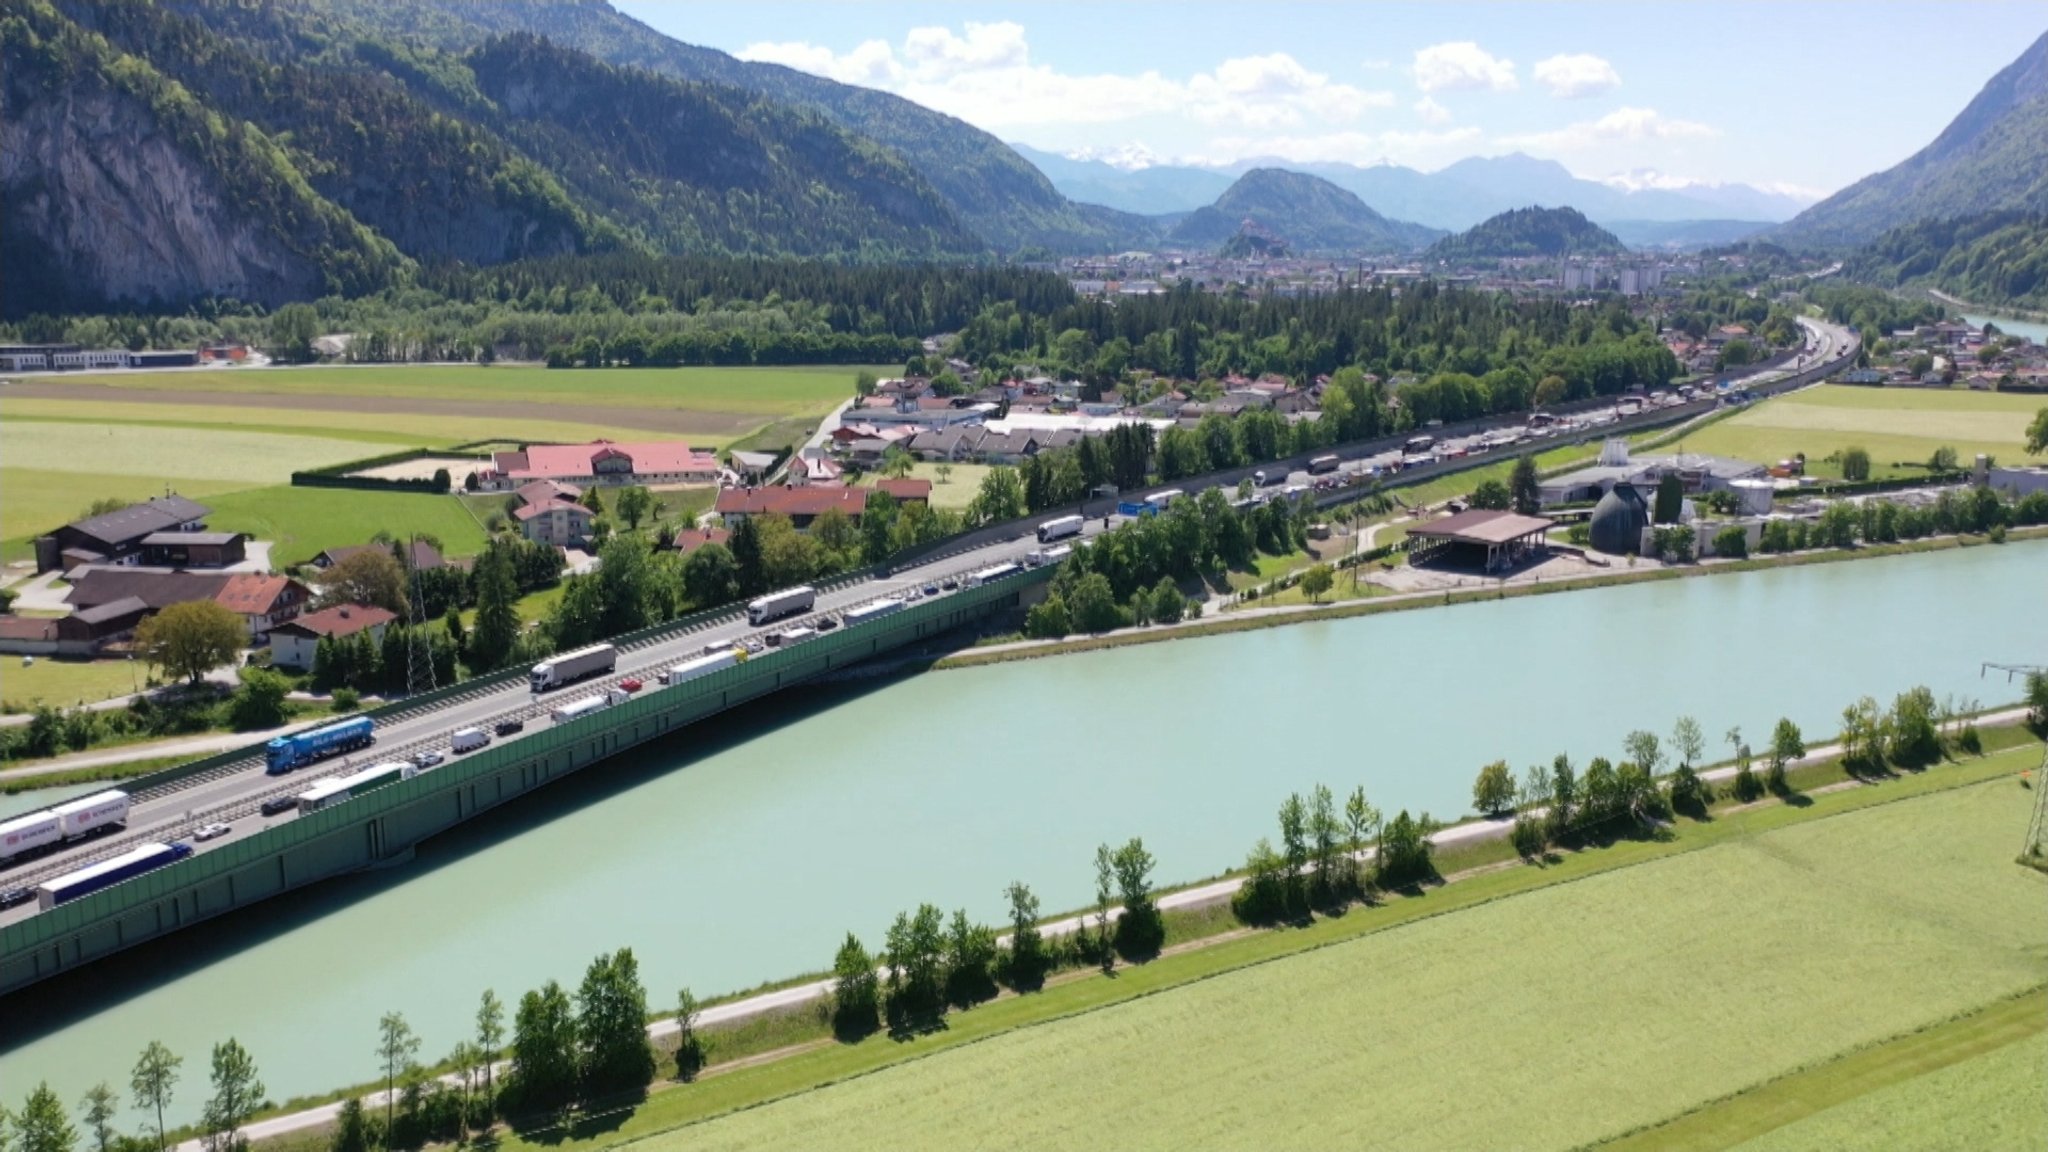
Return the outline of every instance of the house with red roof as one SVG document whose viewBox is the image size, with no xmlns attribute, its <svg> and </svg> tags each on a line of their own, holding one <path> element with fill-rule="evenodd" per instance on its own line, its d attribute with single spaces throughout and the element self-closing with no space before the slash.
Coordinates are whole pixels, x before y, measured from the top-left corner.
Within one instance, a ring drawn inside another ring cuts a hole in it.
<svg viewBox="0 0 2048 1152">
<path fill-rule="evenodd" d="M 384 632 L 397 618 L 394 613 L 381 607 L 358 604 L 343 604 L 304 614 L 271 630 L 271 662 L 273 666 L 312 670 L 318 643 L 322 638 L 346 639 L 367 630 L 372 645 L 381 644 Z"/>
<path fill-rule="evenodd" d="M 298 616 L 313 599 L 310 588 L 297 580 L 286 576 L 250 573 L 236 573 L 229 576 L 214 597 L 215 601 L 243 618 L 253 639 L 261 640 L 275 628 Z"/>
<path fill-rule="evenodd" d="M 492 468 L 479 477 L 491 490 L 517 489 L 538 481 L 581 487 L 596 485 L 666 487 L 716 483 L 722 470 L 716 453 L 677 441 L 623 442 L 601 440 L 579 445 L 529 445 L 522 450 L 494 452 Z"/>
<path fill-rule="evenodd" d="M 857 523 L 864 510 L 869 490 L 865 488 L 812 485 L 751 488 L 724 488 L 719 493 L 713 508 L 728 529 L 735 528 L 749 517 L 769 513 L 787 516 L 799 530 L 806 530 L 817 517 L 829 509 L 836 509 Z"/>
</svg>

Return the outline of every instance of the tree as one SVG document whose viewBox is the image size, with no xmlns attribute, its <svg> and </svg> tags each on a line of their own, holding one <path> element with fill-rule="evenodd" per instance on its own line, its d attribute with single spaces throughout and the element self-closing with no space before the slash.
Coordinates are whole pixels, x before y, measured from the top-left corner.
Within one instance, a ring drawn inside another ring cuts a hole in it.
<svg viewBox="0 0 2048 1152">
<path fill-rule="evenodd" d="M 714 607 L 731 601 L 738 593 L 739 570 L 733 554 L 726 546 L 716 543 L 707 543 L 692 551 L 683 561 L 680 576 L 684 597 L 694 609 Z"/>
<path fill-rule="evenodd" d="M 233 727 L 241 731 L 266 729 L 283 724 L 288 717 L 287 700 L 292 684 L 282 675 L 264 668 L 244 668 L 239 671 L 240 688 L 235 692 L 230 709 L 230 720 Z"/>
<path fill-rule="evenodd" d="M 1667 472 L 1659 481 L 1655 494 L 1653 508 L 1653 522 L 1657 524 L 1676 524 L 1681 516 L 1684 494 L 1683 480 L 1676 472 Z"/>
<path fill-rule="evenodd" d="M 329 1141 L 329 1152 L 372 1152 L 379 1142 L 361 1098 L 352 1098 L 343 1102 L 337 1115 L 335 1127 Z"/>
<path fill-rule="evenodd" d="M 889 972 L 887 1010 L 893 1029 L 910 1030 L 943 1012 L 945 987 L 945 948 L 944 915 L 934 904 L 921 904 L 914 913 L 899 913 L 887 933 L 885 946 Z"/>
<path fill-rule="evenodd" d="M 2025 682 L 2025 703 L 2029 706 L 2028 723 L 2038 732 L 2048 731 L 2048 671 L 2036 670 L 2028 673 Z"/>
<path fill-rule="evenodd" d="M 1110 910 L 1115 891 L 1115 866 L 1113 854 L 1105 842 L 1097 847 L 1095 856 L 1096 882 L 1095 921 L 1096 925 L 1095 946 L 1098 951 L 1098 962 L 1105 975 L 1114 971 L 1115 955 L 1110 936 Z"/>
<path fill-rule="evenodd" d="M 1348 887 L 1351 891 L 1363 894 L 1362 878 L 1363 854 L 1368 842 L 1377 835 L 1381 817 L 1379 811 L 1368 802 L 1363 786 L 1358 786 L 1347 799 L 1344 811 L 1346 838 Z"/>
<path fill-rule="evenodd" d="M 1421 882 L 1430 878 L 1434 871 L 1431 861 L 1433 824 L 1426 815 L 1418 819 L 1403 810 L 1383 826 L 1376 858 L 1380 883 L 1387 887 L 1397 887 Z"/>
<path fill-rule="evenodd" d="M 1504 760 L 1498 760 L 1484 766 L 1476 779 L 1473 791 L 1474 808 L 1483 815 L 1495 816 L 1513 809 L 1515 797 L 1515 784 L 1512 772 Z"/>
<path fill-rule="evenodd" d="M 213 1047 L 211 1063 L 214 1094 L 203 1109 L 202 1124 L 207 1152 L 236 1152 L 247 1147 L 247 1142 L 239 1131 L 263 1101 L 266 1091 L 252 1057 L 234 1038 L 229 1039 Z"/>
<path fill-rule="evenodd" d="M 1335 583 L 1334 570 L 1327 564 L 1318 563 L 1305 571 L 1300 578 L 1299 586 L 1305 597 L 1312 603 L 1331 590 Z"/>
<path fill-rule="evenodd" d="M 976 496 L 969 506 L 969 519 L 982 524 L 997 523 L 1022 517 L 1027 511 L 1024 487 L 1015 468 L 999 465 L 992 468 L 984 475 Z"/>
<path fill-rule="evenodd" d="M 145 1048 L 132 1071 L 130 1085 L 134 1107 L 154 1110 L 160 1151 L 167 1149 L 163 1113 L 173 1096 L 183 1058 L 175 1055 L 161 1042 L 152 1040 Z"/>
<path fill-rule="evenodd" d="M 550 980 L 541 989 L 527 992 L 520 1001 L 514 1017 L 510 1090 L 522 1107 L 535 1110 L 550 1109 L 566 1103 L 574 1096 L 577 1080 L 578 1050 L 575 1015 L 569 995 L 557 982 Z"/>
<path fill-rule="evenodd" d="M 495 671 L 506 663 L 519 634 L 520 624 L 515 605 L 518 595 L 511 558 L 494 542 L 477 560 L 474 573 L 477 603 L 475 619 L 467 648 L 467 657 L 471 667 L 480 672 Z"/>
<path fill-rule="evenodd" d="M 1305 879 L 1309 857 L 1308 826 L 1308 808 L 1298 793 L 1291 793 L 1281 806 L 1278 815 L 1282 846 L 1284 900 L 1288 915 L 1298 915 L 1306 904 Z"/>
<path fill-rule="evenodd" d="M 111 1086 L 102 1080 L 88 1090 L 80 1103 L 87 1129 L 91 1136 L 96 1152 L 108 1152 L 116 1137 L 112 1124 L 119 1111 L 119 1098 Z"/>
<path fill-rule="evenodd" d="M 1169 576 L 1162 576 L 1152 590 L 1149 602 L 1152 621 L 1156 623 L 1171 624 L 1180 621 L 1186 613 L 1187 604 L 1185 598 Z"/>
<path fill-rule="evenodd" d="M 675 1059 L 677 1078 L 685 1082 L 693 1080 L 704 1065 L 706 1053 L 703 1040 L 697 1029 L 700 1012 L 698 1001 L 689 988 L 685 987 L 678 991 L 676 1020 L 678 1031 Z"/>
<path fill-rule="evenodd" d="M 2038 455 L 2048 451 L 2048 406 L 2038 410 L 2026 430 L 2025 451 L 2030 455 Z"/>
<path fill-rule="evenodd" d="M 1713 538 L 1713 551 L 1718 556 L 1729 559 L 1740 559 L 1746 557 L 1748 552 L 1748 538 L 1746 529 L 1739 526 L 1730 526 L 1716 533 Z"/>
<path fill-rule="evenodd" d="M 934 471 L 936 476 L 937 484 L 943 486 L 949 484 L 955 469 L 951 462 L 940 462 L 935 467 Z"/>
<path fill-rule="evenodd" d="M 1077 582 L 1067 597 L 1066 605 L 1069 625 L 1082 632 L 1099 633 L 1111 631 L 1124 623 L 1122 614 L 1117 607 L 1113 590 L 1106 576 L 1099 572 L 1091 572 Z"/>
<path fill-rule="evenodd" d="M 233 662 L 249 637 L 243 618 L 213 600 L 196 600 L 172 604 L 141 622 L 136 631 L 136 646 L 150 665 L 166 676 L 180 678 L 196 685 L 210 670 Z"/>
<path fill-rule="evenodd" d="M 46 1082 L 41 1082 L 29 1095 L 21 1113 L 13 1122 L 21 1143 L 21 1152 L 72 1152 L 77 1137 L 60 1099 Z"/>
<path fill-rule="evenodd" d="M 875 961 L 855 934 L 849 932 L 836 954 L 834 962 L 833 1021 L 834 1032 L 843 1041 L 854 1042 L 872 1031 L 878 1026 L 880 1001 Z"/>
<path fill-rule="evenodd" d="M 1560 840 L 1575 827 L 1580 807 L 1580 789 L 1571 761 L 1566 755 L 1560 754 L 1554 759 L 1550 775 L 1550 793 L 1548 817 L 1550 824 L 1548 839 L 1555 841 Z"/>
<path fill-rule="evenodd" d="M 909 476 L 915 466 L 915 458 L 900 445 L 891 445 L 885 452 L 878 470 L 884 476 L 891 479 L 899 479 Z"/>
<path fill-rule="evenodd" d="M 768 589 L 763 557 L 761 531 L 757 516 L 744 516 L 733 529 L 726 545 L 734 563 L 734 575 L 739 597 L 756 597 Z"/>
<path fill-rule="evenodd" d="M 965 1008 L 992 997 L 997 993 L 994 971 L 999 954 L 997 936 L 992 928 L 972 922 L 964 909 L 957 909 L 953 915 L 946 938 L 946 999 L 954 1005 Z"/>
<path fill-rule="evenodd" d="M 1536 465 L 1532 456 L 1526 454 L 1518 458 L 1512 471 L 1508 485 L 1511 497 L 1512 510 L 1521 515 L 1535 515 L 1541 510 L 1540 481 Z"/>
<path fill-rule="evenodd" d="M 627 523 L 629 530 L 637 530 L 640 521 L 656 508 L 655 498 L 647 488 L 638 485 L 621 488 L 614 501 L 616 514 Z"/>
<path fill-rule="evenodd" d="M 1664 756 L 1658 736 L 1647 731 L 1637 730 L 1629 733 L 1623 740 L 1624 749 L 1630 761 L 1642 768 L 1644 772 L 1653 777 L 1661 771 L 1664 763 Z"/>
<path fill-rule="evenodd" d="M 1786 794 L 1789 788 L 1786 776 L 1787 766 L 1807 755 L 1800 728 L 1788 718 L 1781 718 L 1773 728 L 1767 782 L 1772 792 L 1781 795 Z"/>
<path fill-rule="evenodd" d="M 320 602 L 324 605 L 365 604 L 383 608 L 403 618 L 407 615 L 406 574 L 398 559 L 382 548 L 367 548 L 346 557 L 328 569 L 321 579 Z"/>
<path fill-rule="evenodd" d="M 476 1035 L 475 1042 L 478 1056 L 483 1065 L 486 1083 L 485 1091 L 490 1110 L 495 1111 L 494 1069 L 504 1040 L 504 1008 L 493 990 L 487 988 L 482 994 L 475 1018 Z"/>
<path fill-rule="evenodd" d="M 1921 767 L 1939 760 L 1944 752 L 1939 723 L 1939 708 L 1931 690 L 1922 685 L 1897 695 L 1890 711 L 1885 754 L 1894 763 L 1904 767 Z"/>
<path fill-rule="evenodd" d="M 1480 483 L 1470 495 L 1470 506 L 1477 509 L 1506 510 L 1512 505 L 1512 497 L 1507 486 L 1497 479 L 1489 479 Z"/>
<path fill-rule="evenodd" d="M 577 996 L 577 1036 L 580 1048 L 582 1083 L 587 1094 L 595 1096 L 617 1091 L 644 1089 L 655 1071 L 655 1059 L 645 1033 L 648 1000 L 638 975 L 637 960 L 630 948 L 622 948 L 607 956 L 601 955 L 591 962 Z"/>
<path fill-rule="evenodd" d="M 421 1042 L 399 1012 L 386 1013 L 380 1020 L 377 1056 L 387 1076 L 385 1130 L 391 1132 L 398 1077 L 412 1068 Z"/>
<path fill-rule="evenodd" d="M 304 363 L 316 358 L 312 343 L 320 336 L 318 316 L 311 304 L 295 302 L 282 306 L 270 318 L 269 331 L 271 351 L 276 358 L 290 363 Z"/>
<path fill-rule="evenodd" d="M 1871 463 L 1870 456 L 1867 450 L 1859 446 L 1850 446 L 1842 449 L 1840 453 L 1840 466 L 1844 479 L 1853 482 L 1869 480 Z"/>
<path fill-rule="evenodd" d="M 1039 900 L 1023 882 L 1017 881 L 1007 887 L 1004 894 L 1009 903 L 1011 928 L 1007 963 L 1008 983 L 1019 992 L 1034 990 L 1042 986 L 1047 963 L 1042 935 L 1037 926 L 1040 910 Z"/>
<path fill-rule="evenodd" d="M 583 492 L 581 499 L 582 506 L 595 518 L 605 515 L 606 506 L 599 487 L 592 485 Z"/>
<path fill-rule="evenodd" d="M 1156 954 L 1164 939 L 1164 922 L 1152 894 L 1151 874 L 1156 864 L 1155 858 L 1145 849 L 1141 839 L 1134 837 L 1113 852 L 1112 863 L 1123 911 L 1116 928 L 1116 949 L 1127 958 L 1140 959 Z"/>
<path fill-rule="evenodd" d="M 1675 722 L 1671 739 L 1681 767 L 1690 767 L 1697 763 L 1704 753 L 1704 735 L 1699 723 L 1689 715 L 1683 715 Z"/>
<path fill-rule="evenodd" d="M 1956 471 L 1959 463 L 1957 450 L 1953 446 L 1944 445 L 1939 447 L 1931 454 L 1927 466 L 1930 472 L 1938 474 L 1948 473 Z"/>
</svg>

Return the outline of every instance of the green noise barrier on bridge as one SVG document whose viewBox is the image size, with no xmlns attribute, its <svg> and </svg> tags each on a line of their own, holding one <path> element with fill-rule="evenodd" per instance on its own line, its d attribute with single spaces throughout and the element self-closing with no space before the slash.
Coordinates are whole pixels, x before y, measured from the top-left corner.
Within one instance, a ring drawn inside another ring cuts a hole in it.
<svg viewBox="0 0 2048 1152">
<path fill-rule="evenodd" d="M 150 938 L 309 883 L 400 857 L 425 838 L 553 780 L 743 703 L 945 632 L 1014 603 L 1024 589 L 1051 578 L 1054 568 L 1026 569 L 996 582 L 923 601 L 883 619 L 845 627 L 670 688 L 655 687 L 599 713 L 487 747 L 430 771 L 323 811 L 301 816 L 0 929 L 0 992 L 9 991 Z"/>
</svg>

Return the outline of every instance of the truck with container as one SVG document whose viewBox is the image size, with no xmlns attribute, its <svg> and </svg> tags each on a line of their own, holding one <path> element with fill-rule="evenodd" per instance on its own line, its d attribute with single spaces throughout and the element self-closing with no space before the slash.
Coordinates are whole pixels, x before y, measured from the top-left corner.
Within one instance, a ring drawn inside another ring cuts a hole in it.
<svg viewBox="0 0 2048 1152">
<path fill-rule="evenodd" d="M 665 686 L 673 686 L 695 678 L 736 666 L 742 662 L 742 650 L 727 645 L 715 654 L 700 656 L 662 670 L 657 677 L 658 682 Z"/>
<path fill-rule="evenodd" d="M 598 713 L 611 707 L 625 702 L 630 698 L 627 693 L 611 690 L 596 696 L 586 698 L 557 708 L 551 714 L 551 720 L 555 723 L 565 723 Z"/>
<path fill-rule="evenodd" d="M 457 730 L 451 736 L 451 750 L 458 755 L 487 747 L 491 742 L 492 737 L 488 732 L 476 727 L 470 727 Z"/>
<path fill-rule="evenodd" d="M 1339 457 L 1333 453 L 1312 458 L 1306 471 L 1314 475 L 1320 475 L 1336 471 L 1339 467 L 1341 462 Z"/>
<path fill-rule="evenodd" d="M 886 597 L 847 609 L 842 615 L 845 624 L 850 627 L 876 620 L 900 612 L 907 606 L 903 599 L 895 597 Z"/>
<path fill-rule="evenodd" d="M 368 717 L 358 717 L 298 733 L 274 738 L 266 744 L 266 773 L 272 775 L 282 775 L 304 765 L 369 746 L 375 741 L 374 720 Z"/>
<path fill-rule="evenodd" d="M 596 644 L 554 657 L 534 666 L 529 673 L 531 691 L 536 694 L 559 688 L 597 675 L 608 674 L 616 668 L 617 650 L 610 644 Z"/>
<path fill-rule="evenodd" d="M 191 856 L 193 849 L 189 844 L 179 842 L 170 844 L 156 843 L 144 844 L 120 855 L 59 876 L 38 886 L 36 896 L 39 910 L 46 911 Z"/>
<path fill-rule="evenodd" d="M 1062 563 L 1072 554 L 1073 549 L 1072 545 L 1058 545 L 1053 547 L 1036 549 L 1027 554 L 1025 561 L 1027 566 L 1034 568 Z"/>
<path fill-rule="evenodd" d="M 120 790 L 106 790 L 92 795 L 75 799 L 53 807 L 0 822 L 0 864 L 58 844 L 75 842 L 104 831 L 123 827 L 130 807 L 130 795 Z"/>
<path fill-rule="evenodd" d="M 770 634 L 767 638 L 768 646 L 778 648 L 792 646 L 816 637 L 818 633 L 815 629 L 808 627 L 797 627 Z"/>
<path fill-rule="evenodd" d="M 1072 515 L 1048 520 L 1036 528 L 1036 539 L 1042 544 L 1078 535 L 1082 532 L 1085 522 L 1081 516 Z"/>
<path fill-rule="evenodd" d="M 798 586 L 766 595 L 750 602 L 747 607 L 748 618 L 751 625 L 756 627 L 782 617 L 810 611 L 815 605 L 816 591 L 808 586 Z"/>
<path fill-rule="evenodd" d="M 964 586 L 970 588 L 978 587 L 1003 578 L 1021 571 L 1020 565 L 1012 563 L 1003 563 L 971 573 L 964 579 Z"/>
<path fill-rule="evenodd" d="M 298 814 L 304 816 L 400 781 L 414 778 L 421 770 L 415 763 L 401 761 L 392 761 L 378 764 L 348 775 L 321 780 L 297 797 Z"/>
</svg>

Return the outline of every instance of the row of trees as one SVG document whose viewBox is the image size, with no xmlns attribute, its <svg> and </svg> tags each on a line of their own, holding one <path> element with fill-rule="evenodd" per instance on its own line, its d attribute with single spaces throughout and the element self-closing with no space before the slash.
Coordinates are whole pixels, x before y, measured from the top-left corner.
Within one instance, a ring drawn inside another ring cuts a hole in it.
<svg viewBox="0 0 2048 1152">
<path fill-rule="evenodd" d="M 1880 499 L 1865 500 L 1859 504 L 1838 501 L 1830 504 L 1816 521 L 1772 520 L 1763 527 L 1758 551 L 1777 553 L 1824 547 L 1849 548 L 1860 542 L 1877 544 L 1959 533 L 1995 533 L 2007 527 L 2048 524 L 2048 493 L 2036 492 L 2014 501 L 1988 486 L 1964 490 L 1944 489 L 1930 505 L 1908 505 Z"/>
<path fill-rule="evenodd" d="M 1278 810 L 1280 848 L 1264 837 L 1255 844 L 1245 863 L 1246 880 L 1233 898 L 1235 915 L 1248 923 L 1263 924 L 1306 919 L 1316 911 L 1336 909 L 1356 900 L 1370 900 L 1375 889 L 1398 888 L 1434 878 L 1430 837 L 1438 828 L 1427 812 L 1416 818 L 1403 810 L 1389 822 L 1367 801 L 1363 787 L 1354 789 L 1340 808 L 1332 790 L 1318 783 L 1305 800 L 1299 793 L 1290 794 Z"/>
<path fill-rule="evenodd" d="M 130 1075 L 131 1104 L 154 1117 L 153 1131 L 132 1137 L 115 1129 L 121 1098 L 113 1086 L 103 1081 L 89 1089 L 78 1104 L 85 1142 L 95 1152 L 167 1152 L 168 1142 L 164 1113 L 175 1098 L 184 1059 L 154 1040 L 145 1047 Z M 211 1096 L 203 1104 L 199 1129 L 207 1152 L 239 1152 L 249 1145 L 241 1130 L 256 1111 L 269 1103 L 253 1057 L 234 1038 L 213 1046 L 210 1063 Z M 45 1080 L 30 1092 L 18 1115 L 0 1106 L 0 1147 L 13 1147 L 18 1140 L 20 1152 L 74 1152 L 80 1146 L 81 1132 L 72 1124 L 62 1101 Z"/>
</svg>

